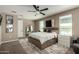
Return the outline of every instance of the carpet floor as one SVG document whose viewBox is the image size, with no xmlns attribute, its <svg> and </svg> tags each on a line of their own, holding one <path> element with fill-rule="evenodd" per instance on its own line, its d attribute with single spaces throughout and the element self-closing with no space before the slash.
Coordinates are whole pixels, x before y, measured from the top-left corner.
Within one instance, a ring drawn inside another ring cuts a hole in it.
<svg viewBox="0 0 79 59">
<path fill-rule="evenodd" d="M 26 39 L 23 39 L 19 40 L 20 43 L 28 54 L 74 54 L 74 52 L 72 48 L 66 48 L 59 46 L 57 45 L 59 44 L 53 44 L 52 46 L 45 48 L 47 49 L 41 50 L 39 49 L 34 45 L 28 42 L 28 41 L 27 37 Z"/>
<path fill-rule="evenodd" d="M 19 42 L 20 41 L 15 41 L 13 42 L 5 43 L 0 46 L 0 54 L 22 54 L 27 53 L 25 51 Z"/>
<path fill-rule="evenodd" d="M 55 44 L 43 50 L 38 49 L 36 46 L 30 43 L 29 43 L 27 38 L 23 39 L 20 39 L 17 41 L 12 42 L 4 43 L 0 45 L 0 54 L 74 54 L 74 52 L 72 48 L 66 48 L 58 46 L 58 44 Z"/>
</svg>

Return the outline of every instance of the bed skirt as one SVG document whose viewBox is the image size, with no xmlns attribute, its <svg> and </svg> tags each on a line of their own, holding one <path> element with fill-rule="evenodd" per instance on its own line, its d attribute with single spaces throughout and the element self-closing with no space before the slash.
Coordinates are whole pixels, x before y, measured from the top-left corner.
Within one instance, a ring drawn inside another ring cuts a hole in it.
<svg viewBox="0 0 79 59">
<path fill-rule="evenodd" d="M 41 50 L 42 50 L 52 45 L 53 44 L 57 43 L 58 39 L 57 41 L 57 38 L 55 38 L 48 40 L 42 44 L 41 43 L 38 39 L 30 37 L 28 37 L 28 41 L 33 44 Z"/>
</svg>

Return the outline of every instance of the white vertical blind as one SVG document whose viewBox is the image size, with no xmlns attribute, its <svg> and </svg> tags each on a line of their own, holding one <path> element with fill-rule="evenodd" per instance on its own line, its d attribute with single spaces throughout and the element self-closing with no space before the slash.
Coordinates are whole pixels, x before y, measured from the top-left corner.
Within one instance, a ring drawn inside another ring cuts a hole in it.
<svg viewBox="0 0 79 59">
<path fill-rule="evenodd" d="M 61 16 L 59 19 L 59 29 L 60 27 L 59 31 L 60 35 L 72 36 L 72 15 L 70 14 L 71 15 Z"/>
<path fill-rule="evenodd" d="M 45 24 L 44 20 L 40 20 L 39 23 L 39 29 L 42 33 L 44 28 L 45 27 L 44 22 Z"/>
<path fill-rule="evenodd" d="M 33 26 L 31 24 L 31 33 L 33 30 Z"/>
<path fill-rule="evenodd" d="M 27 30 L 26 28 L 27 32 L 29 31 L 29 27 L 27 25 Z"/>
</svg>

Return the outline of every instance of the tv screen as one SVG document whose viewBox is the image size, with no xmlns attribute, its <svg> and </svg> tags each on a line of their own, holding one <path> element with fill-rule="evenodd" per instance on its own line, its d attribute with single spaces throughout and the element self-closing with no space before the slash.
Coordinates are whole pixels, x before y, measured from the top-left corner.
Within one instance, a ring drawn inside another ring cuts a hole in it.
<svg viewBox="0 0 79 59">
<path fill-rule="evenodd" d="M 51 20 L 47 20 L 46 23 L 46 27 L 52 27 Z"/>
</svg>

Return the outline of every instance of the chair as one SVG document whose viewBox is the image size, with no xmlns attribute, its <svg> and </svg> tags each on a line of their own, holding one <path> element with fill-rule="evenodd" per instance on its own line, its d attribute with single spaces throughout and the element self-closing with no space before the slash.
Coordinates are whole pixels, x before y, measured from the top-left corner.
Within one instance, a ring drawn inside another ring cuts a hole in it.
<svg viewBox="0 0 79 59">
<path fill-rule="evenodd" d="M 73 40 L 73 42 L 72 47 L 75 53 L 78 54 L 79 54 L 79 38 L 78 36 L 76 40 Z"/>
</svg>

